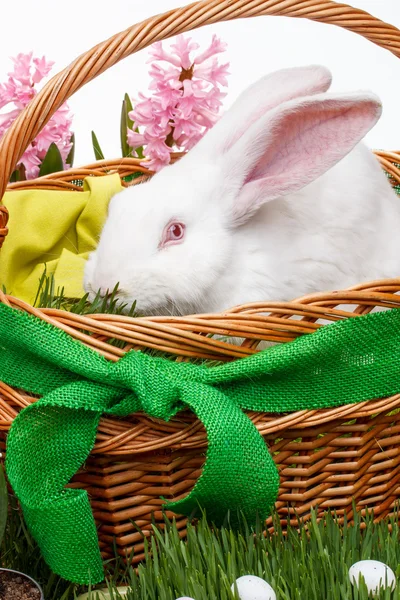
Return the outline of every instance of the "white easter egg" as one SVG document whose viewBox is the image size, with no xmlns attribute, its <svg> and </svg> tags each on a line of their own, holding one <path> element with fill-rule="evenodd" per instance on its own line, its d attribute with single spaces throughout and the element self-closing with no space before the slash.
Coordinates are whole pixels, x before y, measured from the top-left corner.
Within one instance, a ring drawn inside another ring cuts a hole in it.
<svg viewBox="0 0 400 600">
<path fill-rule="evenodd" d="M 194 600 L 193 598 L 185 596 L 186 597 L 180 597 L 175 600 Z"/>
<path fill-rule="evenodd" d="M 236 585 L 238 590 L 239 596 L 241 600 L 276 600 L 276 595 L 272 587 L 264 580 L 256 576 L 250 575 L 246 575 L 236 579 Z M 232 593 L 234 590 L 234 583 L 231 587 Z"/>
<path fill-rule="evenodd" d="M 360 574 L 363 576 L 369 592 L 372 593 L 377 593 L 381 588 L 390 587 L 393 591 L 396 585 L 396 580 L 394 572 L 385 564 L 379 561 L 371 560 L 362 560 L 352 565 L 349 570 L 349 577 L 352 584 L 358 584 Z"/>
</svg>

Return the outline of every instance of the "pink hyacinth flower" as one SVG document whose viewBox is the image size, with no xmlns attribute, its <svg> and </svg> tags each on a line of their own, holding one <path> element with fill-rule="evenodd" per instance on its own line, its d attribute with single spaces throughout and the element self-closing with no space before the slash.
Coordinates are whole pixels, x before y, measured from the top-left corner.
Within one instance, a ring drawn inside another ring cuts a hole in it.
<svg viewBox="0 0 400 600">
<path fill-rule="evenodd" d="M 37 58 L 32 59 L 35 66 L 35 71 L 32 77 L 33 83 L 38 83 L 49 74 L 54 63 L 53 61 L 46 61 L 44 55 L 41 59 Z"/>
<path fill-rule="evenodd" d="M 226 50 L 226 44 L 214 35 L 209 48 L 196 56 L 192 55 L 200 46 L 189 38 L 179 35 L 170 47 L 169 52 L 164 49 L 161 42 L 157 42 L 150 48 L 151 64 L 150 72 L 151 80 L 149 87 L 153 94 L 149 97 L 139 94 L 140 98 L 129 115 L 134 122 L 135 128 L 139 127 L 140 134 L 128 129 L 127 136 L 129 145 L 133 148 L 144 146 L 148 161 L 143 164 L 157 171 L 170 162 L 172 152 L 189 150 L 197 143 L 208 129 L 212 127 L 217 120 L 225 93 L 221 91 L 220 86 L 227 87 L 228 64 L 219 64 L 216 55 Z"/>
<path fill-rule="evenodd" d="M 31 52 L 27 54 L 20 53 L 12 59 L 13 63 L 13 70 L 8 73 L 8 80 L 0 85 L 0 110 L 10 105 L 15 107 L 7 112 L 0 112 L 0 137 L 2 137 L 15 119 L 37 93 L 35 85 L 41 82 L 49 73 L 54 63 L 44 58 L 35 58 Z M 38 177 L 41 163 L 45 156 L 50 145 L 55 142 L 59 150 L 63 161 L 64 168 L 68 168 L 66 161 L 72 146 L 71 139 L 72 138 L 71 127 L 72 121 L 68 106 L 64 104 L 53 116 L 43 129 L 29 146 L 22 157 L 18 167 L 23 166 L 26 178 L 30 179 Z"/>
</svg>

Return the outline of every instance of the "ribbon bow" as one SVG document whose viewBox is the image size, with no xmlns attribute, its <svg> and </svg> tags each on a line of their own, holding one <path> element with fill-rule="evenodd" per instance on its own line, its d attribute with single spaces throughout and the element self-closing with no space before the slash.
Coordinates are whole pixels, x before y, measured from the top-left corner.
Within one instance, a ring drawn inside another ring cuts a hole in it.
<svg viewBox="0 0 400 600">
<path fill-rule="evenodd" d="M 111 363 L 61 330 L 35 317 L 0 304 L 0 378 L 9 385 L 42 395 L 41 399 L 25 408 L 14 420 L 7 441 L 6 467 L 10 482 L 20 502 L 28 525 L 50 567 L 65 578 L 78 583 L 96 583 L 104 579 L 95 525 L 86 491 L 64 487 L 85 461 L 94 445 L 98 423 L 103 413 L 121 416 L 140 411 L 167 421 L 183 408 L 190 408 L 204 424 L 208 438 L 208 451 L 202 474 L 191 493 L 184 499 L 167 504 L 167 508 L 181 514 L 192 515 L 202 506 L 210 519 L 220 524 L 229 509 L 235 514 L 239 509 L 251 523 L 257 514 L 264 520 L 276 499 L 279 480 L 277 470 L 262 437 L 244 411 L 279 412 L 328 407 L 396 394 L 400 389 L 400 310 L 394 310 L 348 319 L 320 329 L 289 344 L 276 346 L 250 357 L 213 368 L 152 357 L 142 352 L 130 351 L 116 363 Z"/>
</svg>

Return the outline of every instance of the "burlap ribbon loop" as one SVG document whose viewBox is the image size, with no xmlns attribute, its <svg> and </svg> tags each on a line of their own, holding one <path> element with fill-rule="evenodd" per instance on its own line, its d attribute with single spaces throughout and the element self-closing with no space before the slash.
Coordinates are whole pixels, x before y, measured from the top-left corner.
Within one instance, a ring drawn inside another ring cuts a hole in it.
<svg viewBox="0 0 400 600">
<path fill-rule="evenodd" d="M 128 353 L 116 363 L 111 363 L 61 330 L 35 317 L 0 304 L 0 379 L 10 385 L 44 396 L 23 410 L 14 420 L 7 441 L 6 467 L 9 479 L 21 503 L 27 523 L 51 568 L 65 578 L 78 583 L 100 582 L 103 575 L 95 525 L 86 491 L 64 488 L 71 478 L 84 463 L 94 444 L 101 414 L 124 416 L 139 411 L 167 421 L 184 407 L 191 409 L 203 423 L 207 432 L 208 450 L 202 474 L 189 496 L 166 505 L 173 511 L 190 516 L 203 507 L 211 520 L 221 524 L 229 509 L 234 516 L 240 509 L 249 522 L 266 517 L 277 496 L 279 480 L 277 470 L 262 437 L 243 410 L 278 412 L 329 407 L 395 394 L 400 391 L 400 313 L 398 309 L 350 319 L 324 327 L 291 343 L 273 347 L 256 355 L 217 367 L 180 363 L 134 351 Z"/>
</svg>

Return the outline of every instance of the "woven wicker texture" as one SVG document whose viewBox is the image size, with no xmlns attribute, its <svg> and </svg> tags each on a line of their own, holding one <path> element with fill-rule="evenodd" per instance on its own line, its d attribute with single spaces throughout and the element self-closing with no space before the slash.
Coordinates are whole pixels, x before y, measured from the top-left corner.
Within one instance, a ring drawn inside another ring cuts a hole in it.
<svg viewBox="0 0 400 600">
<path fill-rule="evenodd" d="M 293 518 L 295 510 L 306 519 L 311 506 L 318 505 L 320 511 L 330 506 L 351 518 L 353 497 L 359 509 L 370 506 L 379 518 L 391 513 L 400 491 L 400 459 L 398 449 L 400 437 L 400 396 L 325 410 L 307 410 L 276 416 L 250 412 L 250 417 L 267 441 L 280 473 L 280 491 L 277 507 L 282 520 Z M 152 348 L 171 353 L 182 360 L 194 357 L 223 361 L 239 358 L 254 353 L 260 339 L 285 342 L 318 329 L 323 323 L 367 313 L 375 306 L 400 307 L 400 279 L 358 286 L 347 291 L 309 296 L 290 303 L 272 303 L 242 306 L 221 315 L 202 315 L 180 318 L 163 317 L 140 319 L 107 315 L 85 317 L 50 309 L 40 310 L 0 293 L 0 301 L 33 314 L 59 327 L 113 361 L 132 348 Z M 114 535 L 121 555 L 134 548 L 136 563 L 142 558 L 143 538 L 131 520 L 149 534 L 152 510 L 156 521 L 162 521 L 162 498 L 177 499 L 187 494 L 200 474 L 207 442 L 203 427 L 191 413 L 181 413 L 169 424 L 139 413 L 123 420 L 109 417 L 101 420 L 95 447 L 85 466 L 69 485 L 88 489 L 92 508 L 99 527 L 100 548 L 104 557 L 112 556 Z M 306 18 L 345 27 L 400 56 L 400 31 L 362 11 L 332 1 L 300 0 L 213 0 L 197 3 L 147 20 L 111 38 L 80 57 L 45 86 L 0 142 L 0 161 L 1 195 L 6 187 L 10 175 L 26 147 L 62 103 L 78 89 L 121 59 L 154 42 L 203 25 L 236 18 L 264 15 L 281 15 Z M 12 184 L 10 189 L 30 186 L 53 189 L 80 189 L 75 181 L 90 174 L 99 175 L 116 169 L 122 177 L 136 172 L 149 173 L 134 159 L 125 158 L 96 164 L 32 181 Z M 0 382 L 0 449 L 5 449 L 5 435 L 13 419 L 20 410 L 37 399 L 33 396 Z M 396 185 L 400 185 L 400 153 L 379 151 L 378 157 Z M 208 333 L 247 338 L 241 347 L 207 337 Z M 7 212 L 0 206 L 0 244 L 6 234 Z M 111 339 L 123 340 L 123 349 L 106 343 Z M 185 535 L 185 519 L 178 519 L 178 526 Z"/>
<path fill-rule="evenodd" d="M 398 448 L 400 435 L 400 395 L 390 398 L 323 410 L 305 410 L 276 417 L 261 413 L 250 413 L 250 417 L 267 441 L 280 473 L 280 491 L 277 508 L 283 520 L 294 516 L 294 511 L 307 518 L 311 506 L 318 504 L 321 511 L 330 506 L 351 517 L 353 497 L 361 510 L 366 506 L 374 509 L 378 517 L 390 514 L 400 491 L 400 459 Z M 98 315 L 88 318 L 50 309 L 39 311 L 11 298 L 1 297 L 6 303 L 42 317 L 111 359 L 116 360 L 129 348 L 158 347 L 182 357 L 195 355 L 223 361 L 252 353 L 257 339 L 263 338 L 283 342 L 314 331 L 322 325 L 321 320 L 331 322 L 369 312 L 374 306 L 400 307 L 400 279 L 338 293 L 318 294 L 290 303 L 261 304 L 244 306 L 222 315 L 201 315 L 197 317 L 132 319 L 120 316 Z M 135 549 L 135 561 L 142 559 L 143 539 L 130 520 L 149 532 L 152 510 L 157 521 L 162 521 L 162 497 L 175 500 L 187 495 L 200 474 L 207 442 L 204 429 L 191 413 L 181 413 L 168 424 L 140 413 L 123 420 L 108 417 L 102 419 L 92 455 L 71 485 L 88 489 L 95 517 L 99 526 L 100 545 L 105 557 L 112 556 L 112 538 L 116 535 L 119 552 Z M 1 383 L 0 388 L 0 429 L 6 433 L 19 410 L 37 399 Z M 247 337 L 245 345 L 238 347 L 202 336 L 203 332 L 212 330 L 222 334 Z M 125 348 L 110 346 L 104 341 L 111 336 L 126 342 Z M 185 523 L 183 519 L 178 521 L 184 535 Z M 354 306 L 354 311 L 344 310 L 343 305 Z"/>
<path fill-rule="evenodd" d="M 187 407 L 201 420 L 207 432 L 208 444 L 207 457 L 200 477 L 192 491 L 180 501 L 166 504 L 165 509 L 190 517 L 198 513 L 199 504 L 213 523 L 223 524 L 229 506 L 231 513 L 231 525 L 235 524 L 237 511 L 241 510 L 248 523 L 266 519 L 277 499 L 280 476 L 263 438 L 243 411 L 271 412 L 277 414 L 307 409 L 329 408 L 374 397 L 380 398 L 400 392 L 398 352 L 400 333 L 400 310 L 390 310 L 339 321 L 287 344 L 280 344 L 249 357 L 216 366 L 179 362 L 132 350 L 114 364 L 59 329 L 22 311 L 0 304 L 0 377 L 10 385 L 22 387 L 43 396 L 20 413 L 13 421 L 7 440 L 7 475 L 23 509 L 28 527 L 39 544 L 44 557 L 55 572 L 77 583 L 96 583 L 103 579 L 103 569 L 94 519 L 86 491 L 64 488 L 88 457 L 94 445 L 100 418 L 104 414 L 122 417 L 141 411 L 152 417 L 167 421 Z"/>
</svg>

